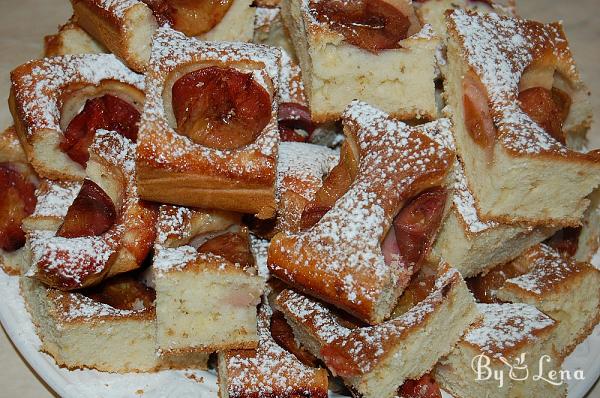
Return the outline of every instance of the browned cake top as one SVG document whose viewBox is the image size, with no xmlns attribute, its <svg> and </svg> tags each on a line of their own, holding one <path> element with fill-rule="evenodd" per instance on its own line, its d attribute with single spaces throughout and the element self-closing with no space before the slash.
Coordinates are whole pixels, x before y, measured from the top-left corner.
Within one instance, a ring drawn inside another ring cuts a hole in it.
<svg viewBox="0 0 600 398">
<path fill-rule="evenodd" d="M 40 129 L 51 129 L 57 131 L 61 131 L 60 125 L 62 101 L 62 94 L 71 87 L 80 88 L 87 85 L 97 85 L 104 81 L 115 81 L 128 84 L 142 91 L 144 87 L 144 76 L 131 71 L 112 54 L 88 54 L 84 55 L 68 55 L 35 60 L 20 66 L 11 73 L 12 86 L 15 93 L 18 111 L 25 122 L 25 132 L 30 140 Z"/>
<path fill-rule="evenodd" d="M 243 271 L 253 275 L 257 274 L 255 266 L 246 266 L 232 263 L 220 256 L 209 253 L 198 253 L 197 248 L 191 245 L 191 240 L 199 236 L 222 232 L 235 225 L 240 217 L 228 212 L 196 209 L 179 206 L 162 205 L 159 210 L 157 226 L 157 238 L 155 244 L 155 253 L 153 265 L 153 269 L 157 276 L 163 276 L 168 273 L 186 270 L 193 271 L 208 269 L 218 270 L 224 273 Z"/>
<path fill-rule="evenodd" d="M 561 156 L 576 155 L 549 135 L 522 110 L 518 102 L 519 84 L 526 68 L 542 57 L 552 57 L 557 70 L 575 85 L 580 84 L 580 79 L 566 38 L 560 23 L 547 24 L 494 14 L 481 14 L 460 9 L 448 14 L 448 28 L 452 37 L 459 45 L 463 59 L 477 75 L 486 89 L 494 123 L 498 129 L 498 141 L 507 149 L 518 154 L 529 154 L 550 153 Z"/>
<path fill-rule="evenodd" d="M 270 330 L 270 320 L 273 312 L 268 305 L 263 304 L 259 310 L 258 321 L 259 344 L 256 350 L 235 350 L 224 354 L 227 371 L 227 385 L 219 388 L 227 388 L 229 396 L 233 398 L 252 397 L 293 397 L 308 396 L 316 398 L 325 398 L 328 394 L 328 382 L 326 370 L 312 368 L 303 364 L 292 354 L 283 349 L 273 340 Z"/>
<path fill-rule="evenodd" d="M 339 152 L 324 146 L 297 142 L 281 142 L 279 149 L 279 154 L 277 168 L 276 197 L 279 199 L 284 192 L 290 190 L 301 196 L 308 201 L 313 200 L 316 193 L 322 185 L 323 179 L 339 161 Z"/>
<path fill-rule="evenodd" d="M 299 233 L 276 237 L 269 251 L 269 267 L 274 274 L 315 293 L 318 297 L 333 303 L 360 317 L 368 318 L 386 286 L 394 286 L 410 276 L 394 262 L 386 264 L 380 245 L 393 218 L 403 203 L 422 190 L 442 183 L 454 160 L 454 151 L 432 138 L 442 134 L 431 134 L 449 128 L 446 120 L 413 128 L 362 102 L 356 101 L 348 107 L 343 116 L 346 130 L 354 136 L 360 152 L 360 163 L 358 175 L 351 187 L 335 204 L 313 228 Z"/>
<path fill-rule="evenodd" d="M 251 70 L 256 81 L 265 87 L 272 85 L 274 92 L 273 96 L 277 95 L 279 87 L 280 50 L 266 46 L 244 43 L 222 42 L 207 42 L 187 37 L 176 31 L 166 27 L 158 28 L 154 38 L 149 68 L 147 74 L 147 98 L 140 126 L 138 145 L 138 161 L 153 167 L 185 172 L 202 172 L 210 169 L 212 174 L 222 174 L 231 178 L 241 178 L 249 182 L 273 181 L 275 177 L 275 166 L 279 134 L 276 121 L 277 101 L 272 101 L 272 115 L 271 120 L 253 143 L 238 149 L 216 149 L 197 144 L 186 136 L 178 134 L 169 123 L 163 98 L 163 91 L 170 75 L 179 69 L 196 64 L 227 66 Z"/>
<path fill-rule="evenodd" d="M 115 254 L 120 248 L 123 235 L 128 228 L 146 224 L 147 213 L 152 213 L 153 209 L 140 207 L 135 181 L 135 144 L 118 133 L 98 130 L 90 149 L 90 153 L 101 161 L 119 170 L 125 180 L 121 209 L 119 209 L 117 219 L 112 227 L 103 235 L 71 238 L 57 236 L 55 231 L 36 230 L 31 232 L 32 268 L 29 272 L 35 274 L 40 272 L 51 274 L 63 283 L 65 288 L 79 287 L 85 278 L 103 273 Z M 78 193 L 82 183 L 66 183 L 47 180 L 38 191 L 38 202 L 33 217 L 50 217 L 63 219 Z M 130 251 L 135 252 L 136 247 L 130 247 Z M 141 242 L 135 242 L 141 247 Z"/>
<path fill-rule="evenodd" d="M 527 304 L 517 303 L 515 304 L 478 304 L 478 308 L 484 316 L 482 322 L 466 333 L 463 339 L 467 343 L 476 347 L 488 355 L 495 357 L 505 356 L 517 352 L 526 345 L 535 342 L 542 336 L 547 336 L 557 323 L 533 306 Z"/>
<path fill-rule="evenodd" d="M 62 323 L 99 322 L 118 319 L 153 319 L 155 315 L 154 300 L 155 292 L 138 281 L 131 278 L 126 277 L 111 280 L 95 288 L 87 294 L 63 292 L 49 288 L 45 288 L 49 300 L 54 306 L 55 314 Z"/>
<path fill-rule="evenodd" d="M 433 289 L 426 298 L 398 317 L 374 326 L 352 328 L 347 322 L 341 321 L 337 315 L 324 305 L 305 296 L 290 290 L 283 291 L 277 299 L 277 305 L 288 318 L 299 324 L 312 336 L 316 337 L 321 349 L 332 345 L 347 353 L 345 366 L 356 367 L 359 372 L 363 374 L 372 370 L 381 360 L 385 358 L 399 346 L 408 334 L 412 332 L 425 322 L 429 317 L 447 298 L 449 291 L 461 278 L 460 274 L 454 269 L 447 267 L 443 267 L 436 280 Z"/>
<path fill-rule="evenodd" d="M 522 257 L 517 260 L 526 264 L 529 272 L 517 277 L 507 280 L 503 286 L 508 289 L 516 289 L 535 296 L 540 296 L 552 292 L 558 292 L 565 288 L 567 283 L 577 275 L 586 272 L 598 272 L 588 264 L 578 262 L 572 258 L 564 258 L 558 251 L 547 245 L 543 244 L 538 244 L 527 251 Z"/>
</svg>

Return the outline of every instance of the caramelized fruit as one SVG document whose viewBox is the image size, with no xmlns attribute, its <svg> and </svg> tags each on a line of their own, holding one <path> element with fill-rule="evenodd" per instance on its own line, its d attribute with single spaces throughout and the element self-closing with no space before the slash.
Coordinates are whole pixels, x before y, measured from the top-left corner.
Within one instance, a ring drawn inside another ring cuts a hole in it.
<svg viewBox="0 0 600 398">
<path fill-rule="evenodd" d="M 102 129 L 110 131 L 115 131 L 135 142 L 137 137 L 140 114 L 136 108 L 122 99 L 107 94 L 101 97 L 91 99 L 86 101 L 82 111 L 72 119 L 64 133 L 63 141 L 60 144 L 60 149 L 64 152 L 74 161 L 84 166 L 89 159 L 88 149 L 93 141 L 95 134 L 98 129 Z"/>
<path fill-rule="evenodd" d="M 406 398 L 441 398 L 442 396 L 439 384 L 436 381 L 430 374 L 426 374 L 417 380 L 406 380 L 399 390 L 399 396 Z"/>
<path fill-rule="evenodd" d="M 233 0 L 143 0 L 149 7 L 152 11 L 159 24 L 169 23 L 175 29 L 189 36 L 199 36 L 211 30 L 221 21 L 232 5 Z"/>
<path fill-rule="evenodd" d="M 566 137 L 563 131 L 563 126 L 568 116 L 571 105 L 571 99 L 568 94 L 561 90 L 556 88 L 548 89 L 541 87 L 534 87 L 521 92 L 518 97 L 521 108 L 534 121 L 550 135 L 558 141 L 565 144 Z"/>
<path fill-rule="evenodd" d="M 353 1 L 339 0 L 310 1 L 310 6 L 314 16 L 319 22 L 328 24 L 331 29 L 343 35 L 349 43 L 372 52 L 376 52 L 387 49 L 399 48 L 399 42 L 407 37 L 411 24 L 409 18 L 394 6 L 382 0 L 357 0 Z"/>
<path fill-rule="evenodd" d="M 269 93 L 254 79 L 251 73 L 244 73 L 232 68 L 208 67 L 188 73 L 179 79 L 173 86 L 172 93 L 174 113 L 179 133 L 187 136 L 198 144 L 217 149 L 235 149 L 254 142 L 270 121 L 271 115 L 271 102 Z"/>
<path fill-rule="evenodd" d="M 142 283 L 129 276 L 119 276 L 105 281 L 99 286 L 89 289 L 83 292 L 84 295 L 94 300 L 108 305 L 114 308 L 125 310 L 139 310 L 144 308 L 148 308 L 153 306 L 156 294 L 154 290 L 146 286 Z"/>
<path fill-rule="evenodd" d="M 465 126 L 472 139 L 479 145 L 487 149 L 492 149 L 496 136 L 496 130 L 493 121 L 488 101 L 487 93 L 485 88 L 478 78 L 472 71 L 465 75 L 463 82 L 463 98 Z"/>
<path fill-rule="evenodd" d="M 304 210 L 300 221 L 302 229 L 308 229 L 314 225 L 332 208 L 335 203 L 349 188 L 358 173 L 358 159 L 356 159 L 348 142 L 344 142 L 341 149 L 340 160 L 338 164 L 330 172 L 325 179 L 322 186 L 316 194 L 315 198 Z"/>
<path fill-rule="evenodd" d="M 91 236 L 98 236 L 109 230 L 115 222 L 116 218 L 116 212 L 114 204 L 110 197 L 97 184 L 87 178 L 84 181 L 80 191 L 68 210 L 63 223 L 57 233 L 57 236 L 72 238 Z"/>
<path fill-rule="evenodd" d="M 229 262 L 239 264 L 244 267 L 250 267 L 254 265 L 254 258 L 250 248 L 250 244 L 248 234 L 238 233 L 225 233 L 208 240 L 197 249 L 198 253 L 211 253 L 222 257 L 229 261 Z"/>
<path fill-rule="evenodd" d="M 441 223 L 448 193 L 444 188 L 433 188 L 423 192 L 406 204 L 395 218 L 393 224 L 400 255 L 404 263 L 417 268 L 431 247 L 433 241 Z"/>
<path fill-rule="evenodd" d="M 278 121 L 279 129 L 282 141 L 307 142 L 315 128 L 311 120 L 310 111 L 306 106 L 295 103 L 288 102 L 279 104 Z"/>
<path fill-rule="evenodd" d="M 0 249 L 10 252 L 21 248 L 25 242 L 25 234 L 21 226 L 22 220 L 34 211 L 37 201 L 35 195 L 35 185 L 29 181 L 19 172 L 13 168 L 7 163 L 0 163 Z"/>
<path fill-rule="evenodd" d="M 548 239 L 544 242 L 561 253 L 562 255 L 570 257 L 575 256 L 578 249 L 579 239 L 582 229 L 581 227 L 568 227 L 559 231 L 554 235 Z"/>
</svg>

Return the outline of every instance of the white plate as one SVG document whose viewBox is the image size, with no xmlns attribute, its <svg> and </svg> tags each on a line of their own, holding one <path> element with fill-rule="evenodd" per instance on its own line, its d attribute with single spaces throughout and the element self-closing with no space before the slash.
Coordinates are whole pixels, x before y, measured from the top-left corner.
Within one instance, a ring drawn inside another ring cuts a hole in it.
<svg viewBox="0 0 600 398">
<path fill-rule="evenodd" d="M 13 343 L 30 365 L 38 374 L 56 393 L 65 398 L 120 397 L 191 397 L 210 398 L 217 397 L 216 377 L 214 373 L 205 371 L 163 371 L 156 373 L 111 374 L 92 370 L 80 370 L 70 371 L 58 367 L 49 355 L 39 352 L 40 342 L 19 291 L 18 277 L 9 276 L 0 270 L 0 296 L 3 302 L 0 308 L 0 321 Z M 584 371 L 585 380 L 570 380 L 568 398 L 582 398 L 600 376 L 600 324 L 593 332 L 566 360 L 564 368 L 573 371 L 580 369 Z"/>
</svg>

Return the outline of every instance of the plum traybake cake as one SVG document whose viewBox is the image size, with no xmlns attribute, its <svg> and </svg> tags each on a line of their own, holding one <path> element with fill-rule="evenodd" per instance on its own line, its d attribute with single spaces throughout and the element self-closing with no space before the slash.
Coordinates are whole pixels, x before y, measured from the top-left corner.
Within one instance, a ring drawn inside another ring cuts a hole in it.
<svg viewBox="0 0 600 398">
<path fill-rule="evenodd" d="M 435 75 L 435 53 L 440 41 L 430 25 L 422 25 L 417 17 L 412 2 L 408 0 L 361 0 L 355 1 L 325 0 L 287 0 L 282 2 L 282 16 L 288 29 L 303 72 L 303 78 L 310 104 L 313 120 L 320 122 L 337 120 L 349 102 L 355 99 L 363 100 L 401 119 L 433 119 L 436 113 L 433 79 Z"/>
<path fill-rule="evenodd" d="M 155 36 L 147 79 L 147 95 L 145 108 L 141 118 L 137 157 L 138 189 L 144 199 L 180 205 L 213 208 L 256 214 L 261 218 L 269 218 L 275 214 L 274 189 L 279 138 L 277 122 L 277 95 L 279 87 L 280 51 L 274 48 L 246 43 L 206 42 L 187 37 L 169 28 L 160 28 Z"/>
<path fill-rule="evenodd" d="M 551 336 L 556 327 L 557 322 L 537 309 L 532 305 L 520 304 L 478 304 L 478 309 L 483 315 L 483 320 L 471 328 L 449 354 L 438 363 L 435 370 L 435 375 L 442 387 L 455 396 L 465 398 L 492 397 L 496 398 L 555 397 L 566 397 L 565 385 L 556 386 L 550 383 L 540 383 L 530 377 L 524 377 L 525 370 L 538 375 L 541 363 L 536 360 L 547 354 L 549 359 L 541 365 L 547 369 L 557 369 L 559 364 L 557 357 L 553 354 Z M 499 372 L 507 368 L 507 363 L 514 368 L 513 378 L 508 378 L 500 388 L 495 380 L 491 379 L 475 381 L 471 380 L 473 360 L 487 364 L 491 370 Z"/>
<path fill-rule="evenodd" d="M 151 271 L 156 291 L 157 329 L 157 345 L 161 354 L 167 355 L 189 352 L 213 352 L 230 349 L 255 348 L 258 343 L 256 309 L 263 291 L 265 280 L 258 276 L 247 230 L 239 225 L 239 215 L 220 211 L 207 211 L 164 205 L 160 210 L 157 241 L 155 247 L 155 255 Z"/>
<path fill-rule="evenodd" d="M 456 9 L 447 15 L 448 30 L 446 96 L 454 122 L 457 150 L 462 159 L 467 180 L 475 198 L 480 217 L 485 220 L 561 226 L 577 226 L 589 203 L 586 198 L 600 183 L 600 163 L 597 154 L 586 154 L 569 150 L 565 145 L 565 136 L 587 131 L 591 120 L 588 104 L 588 91 L 581 81 L 561 25 L 557 24 L 545 24 L 492 14 L 484 15 Z"/>
<path fill-rule="evenodd" d="M 255 11 L 251 6 L 251 0 L 210 0 L 200 1 L 176 0 L 71 0 L 76 23 L 97 41 L 124 60 L 131 69 L 141 71 L 147 69 L 153 37 L 158 27 L 167 25 L 189 36 L 194 36 L 207 40 L 252 41 Z"/>
<path fill-rule="evenodd" d="M 554 385 L 530 378 L 541 368 L 556 372 L 573 367 L 566 359 L 595 329 L 600 320 L 600 272 L 591 262 L 600 245 L 600 156 L 587 135 L 592 119 L 588 88 L 581 80 L 561 23 L 544 24 L 522 19 L 513 0 L 70 0 L 73 16 L 43 41 L 44 56 L 13 69 L 8 103 L 15 125 L 0 133 L 0 267 L 16 281 L 41 341 L 40 350 L 50 355 L 59 367 L 115 373 L 160 372 L 173 387 L 192 370 L 208 371 L 194 381 L 201 397 L 240 398 L 326 398 L 332 394 L 368 398 L 441 398 L 444 390 L 455 398 L 565 398 L 568 384 Z M 479 380 L 472 364 L 479 358 L 491 371 L 509 373 L 529 367 L 529 379 Z M 122 377 L 128 388 L 137 378 Z"/>
</svg>

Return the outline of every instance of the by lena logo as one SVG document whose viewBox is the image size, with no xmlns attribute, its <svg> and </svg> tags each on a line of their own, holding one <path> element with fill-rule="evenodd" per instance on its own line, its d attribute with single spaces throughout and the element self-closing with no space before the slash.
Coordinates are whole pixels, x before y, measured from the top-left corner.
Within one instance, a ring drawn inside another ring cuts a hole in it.
<svg viewBox="0 0 600 398">
<path fill-rule="evenodd" d="M 519 357 L 515 358 L 513 363 L 501 356 L 497 358 L 504 364 L 506 368 L 492 369 L 491 364 L 491 359 L 483 353 L 473 358 L 471 364 L 472 369 L 476 376 L 476 381 L 481 381 L 494 380 L 498 382 L 498 387 L 501 388 L 505 385 L 505 380 L 522 381 L 530 379 L 534 381 L 542 381 L 553 385 L 558 386 L 569 380 L 584 380 L 585 378 L 582 370 L 575 371 L 548 369 L 548 365 L 552 361 L 550 355 L 542 355 L 537 363 L 537 367 L 530 373 L 530 366 L 535 364 L 526 362 L 526 353 L 522 353 Z"/>
</svg>

